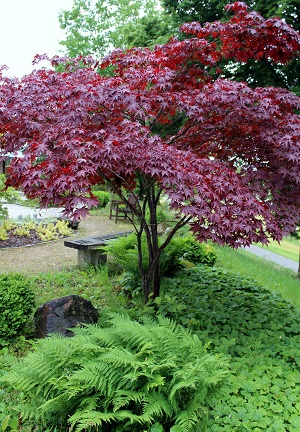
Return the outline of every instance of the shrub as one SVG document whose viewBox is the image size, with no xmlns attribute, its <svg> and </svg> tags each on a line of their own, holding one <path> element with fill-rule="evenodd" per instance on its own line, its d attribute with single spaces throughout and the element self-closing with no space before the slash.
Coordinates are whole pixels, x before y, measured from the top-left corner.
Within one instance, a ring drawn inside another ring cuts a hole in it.
<svg viewBox="0 0 300 432">
<path fill-rule="evenodd" d="M 36 229 L 36 233 L 39 235 L 40 239 L 44 242 L 53 240 L 57 239 L 62 236 L 68 236 L 72 234 L 72 229 L 68 227 L 68 222 L 64 221 L 58 221 L 55 223 L 39 224 Z"/>
<path fill-rule="evenodd" d="M 0 241 L 4 241 L 8 239 L 8 235 L 6 229 L 2 226 L 0 224 Z M 0 211 L 1 213 L 1 209 Z"/>
<path fill-rule="evenodd" d="M 29 323 L 35 302 L 34 294 L 32 290 L 31 282 L 26 278 L 21 275 L 15 274 L 4 275 L 0 275 L 0 347 L 5 345 L 14 338 L 22 334 Z"/>
<path fill-rule="evenodd" d="M 162 253 L 160 261 L 160 268 L 162 276 L 173 274 L 181 268 L 188 260 L 193 263 L 213 265 L 216 259 L 216 255 L 212 246 L 198 243 L 193 236 L 188 234 L 187 236 L 173 238 L 170 243 Z M 124 271 L 121 280 L 121 284 L 127 289 L 134 293 L 140 285 L 140 275 L 138 267 L 138 257 L 135 233 L 125 237 L 120 237 L 109 242 L 105 248 L 106 252 L 110 255 L 120 264 Z M 142 238 L 142 244 L 144 263 L 143 263 L 145 270 L 147 267 L 148 256 L 147 253 L 147 246 L 145 238 Z"/>
<path fill-rule="evenodd" d="M 216 392 L 227 373 L 227 363 L 222 356 L 209 355 L 199 339 L 171 321 L 161 318 L 157 321 L 147 320 L 142 324 L 121 315 L 113 315 L 106 329 L 91 325 L 84 328 L 76 328 L 74 337 L 65 339 L 57 335 L 40 341 L 37 345 L 37 349 L 19 362 L 13 365 L 11 370 L 2 377 L 2 382 L 8 383 L 20 392 L 21 403 L 12 408 L 21 414 L 22 421 L 47 426 L 49 431 L 57 430 L 56 427 L 73 427 L 76 431 L 131 432 L 154 431 L 161 432 L 197 431 L 206 414 L 206 399 Z"/>
<path fill-rule="evenodd" d="M 175 255 L 176 260 L 185 260 L 191 262 L 195 264 L 203 264 L 213 266 L 216 260 L 216 254 L 214 250 L 213 246 L 205 243 L 199 243 L 193 236 L 189 234 L 183 237 L 176 237 L 172 239 L 171 244 L 173 248 Z"/>
<path fill-rule="evenodd" d="M 7 202 L 16 202 L 18 199 L 18 193 L 13 187 L 9 187 L 5 189 L 5 182 L 6 178 L 5 174 L 0 174 L 0 220 L 6 219 L 8 215 L 7 208 L 3 207 L 1 201 L 3 200 Z"/>
<path fill-rule="evenodd" d="M 13 230 L 13 234 L 19 237 L 26 237 L 30 236 L 30 230 L 24 225 L 22 226 L 18 226 Z"/>
<path fill-rule="evenodd" d="M 110 198 L 110 194 L 108 192 L 99 190 L 93 190 L 93 195 L 98 199 L 99 203 L 98 208 L 102 208 L 106 207 L 109 202 Z"/>
</svg>

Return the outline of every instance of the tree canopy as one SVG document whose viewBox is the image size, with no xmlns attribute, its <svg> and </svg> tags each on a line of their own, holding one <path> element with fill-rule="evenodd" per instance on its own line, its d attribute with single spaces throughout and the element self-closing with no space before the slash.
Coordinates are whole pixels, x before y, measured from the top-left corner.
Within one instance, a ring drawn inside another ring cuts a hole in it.
<svg viewBox="0 0 300 432">
<path fill-rule="evenodd" d="M 153 46 L 157 43 L 165 43 L 173 33 L 175 29 L 175 25 L 170 16 L 166 14 L 160 5 L 159 0 L 133 0 L 129 2 L 126 0 L 109 0 L 109 2 L 101 0 L 75 0 L 71 10 L 65 10 L 60 13 L 59 20 L 61 28 L 65 30 L 66 34 L 66 39 L 60 42 L 65 48 L 66 55 L 72 57 L 92 55 L 98 57 L 105 55 L 114 48 L 129 48 L 133 46 Z"/>
<path fill-rule="evenodd" d="M 116 50 L 99 62 L 88 59 L 69 60 L 56 58 L 52 59 L 54 67 L 63 62 L 64 72 L 38 70 L 20 79 L 3 78 L 0 89 L 0 147 L 9 153 L 23 150 L 23 157 L 15 159 L 11 165 L 8 183 L 22 188 L 29 197 L 41 199 L 42 205 L 61 205 L 76 218 L 84 216 L 97 201 L 92 192 L 92 185 L 105 183 L 123 199 L 127 199 L 125 192 L 133 191 L 139 178 L 144 187 L 144 196 L 135 209 L 134 229 L 137 235 L 144 300 L 159 294 L 159 261 L 162 252 L 178 229 L 187 223 L 199 241 L 209 240 L 234 247 L 246 246 L 254 242 L 267 243 L 269 237 L 280 241 L 283 234 L 293 231 L 300 215 L 300 115 L 300 98 L 285 89 L 270 87 L 251 88 L 246 84 L 222 78 L 222 71 L 219 67 L 225 59 L 245 63 L 250 60 L 269 58 L 274 62 L 287 63 L 300 53 L 300 34 L 279 19 L 263 19 L 259 14 L 248 11 L 244 3 L 237 2 L 227 7 L 235 15 L 227 22 L 213 22 L 202 26 L 198 23 L 185 24 L 181 29 L 186 38 L 182 40 L 174 39 L 153 49 L 135 48 L 128 51 Z M 175 225 L 160 245 L 158 238 L 157 207 L 162 191 L 166 194 L 176 215 Z M 148 240 L 148 268 L 142 266 L 142 236 Z M 107 68 L 114 71 L 112 75 L 97 73 Z"/>
</svg>

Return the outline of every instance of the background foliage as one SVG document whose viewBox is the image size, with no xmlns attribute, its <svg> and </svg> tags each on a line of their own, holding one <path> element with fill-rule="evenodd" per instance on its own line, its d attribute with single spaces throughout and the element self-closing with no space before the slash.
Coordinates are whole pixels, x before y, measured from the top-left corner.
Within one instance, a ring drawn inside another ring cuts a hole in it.
<svg viewBox="0 0 300 432">
<path fill-rule="evenodd" d="M 61 43 L 64 47 L 67 55 L 73 57 L 80 55 L 95 55 L 97 59 L 107 53 L 108 48 L 152 47 L 156 44 L 165 43 L 172 36 L 178 36 L 178 28 L 184 23 L 196 21 L 202 23 L 228 19 L 229 15 L 224 8 L 230 2 L 226 0 L 160 0 L 149 2 L 146 8 L 144 2 L 119 2 L 118 8 L 114 0 L 109 0 L 108 7 L 104 8 L 104 0 L 75 0 L 72 10 L 62 12 L 60 16 L 60 25 L 66 31 L 67 37 Z M 224 71 L 226 76 L 242 81 L 246 81 L 251 85 L 272 85 L 290 88 L 299 94 L 300 90 L 299 75 L 300 63 L 299 58 L 287 66 L 277 65 L 267 59 L 260 61 L 252 61 L 245 65 L 234 64 L 230 62 L 224 63 Z M 278 16 L 299 31 L 300 20 L 300 8 L 298 0 L 289 0 L 283 1 L 271 0 L 244 1 L 253 10 L 267 18 Z M 116 9 L 119 19 L 116 27 Z M 110 40 L 109 45 L 105 39 Z"/>
</svg>

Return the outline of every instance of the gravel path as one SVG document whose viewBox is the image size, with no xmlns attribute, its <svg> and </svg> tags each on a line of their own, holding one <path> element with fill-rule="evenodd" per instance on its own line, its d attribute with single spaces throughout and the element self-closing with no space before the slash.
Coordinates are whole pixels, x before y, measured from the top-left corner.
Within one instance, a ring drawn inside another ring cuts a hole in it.
<svg viewBox="0 0 300 432">
<path fill-rule="evenodd" d="M 47 272 L 65 270 L 77 266 L 77 250 L 65 247 L 64 242 L 65 238 L 60 240 L 54 241 L 33 246 L 3 249 L 0 250 L 0 273 L 16 272 L 18 273 L 37 274 Z M 128 231 L 129 227 L 128 223 L 119 222 L 116 224 L 106 216 L 90 216 L 80 222 L 79 229 L 75 232 L 78 238 L 96 235 L 102 235 L 117 232 Z"/>
</svg>

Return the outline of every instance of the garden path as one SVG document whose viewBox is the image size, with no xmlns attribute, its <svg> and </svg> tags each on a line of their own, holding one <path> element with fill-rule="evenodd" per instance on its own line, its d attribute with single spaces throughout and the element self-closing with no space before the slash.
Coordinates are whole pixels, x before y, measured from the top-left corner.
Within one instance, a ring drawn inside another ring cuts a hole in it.
<svg viewBox="0 0 300 432">
<path fill-rule="evenodd" d="M 37 245 L 17 248 L 0 249 L 0 273 L 17 272 L 21 273 L 34 274 L 45 272 L 57 271 L 75 267 L 77 264 L 77 250 L 64 247 L 64 239 L 59 240 Z M 114 233 L 128 230 L 128 223 L 120 222 L 116 224 L 105 215 L 100 216 L 92 215 L 81 221 L 78 231 L 76 232 L 76 236 L 81 237 Z M 289 268 L 296 272 L 298 269 L 298 264 L 293 261 L 254 245 L 245 250 L 265 259 L 272 261 L 284 267 Z"/>
<path fill-rule="evenodd" d="M 77 266 L 77 250 L 68 248 L 64 246 L 64 239 L 54 241 L 33 246 L 3 249 L 0 250 L 0 273 L 14 272 L 28 274 L 37 274 L 45 272 L 59 271 Z M 116 224 L 105 215 L 98 216 L 92 215 L 81 221 L 76 236 L 81 237 L 114 233 L 128 230 L 128 223 L 120 222 Z"/>
<path fill-rule="evenodd" d="M 275 253 L 254 245 L 252 245 L 248 248 L 245 248 L 245 250 L 254 254 L 257 256 L 273 262 L 282 266 L 286 268 L 288 268 L 296 272 L 298 271 L 298 263 Z"/>
</svg>

